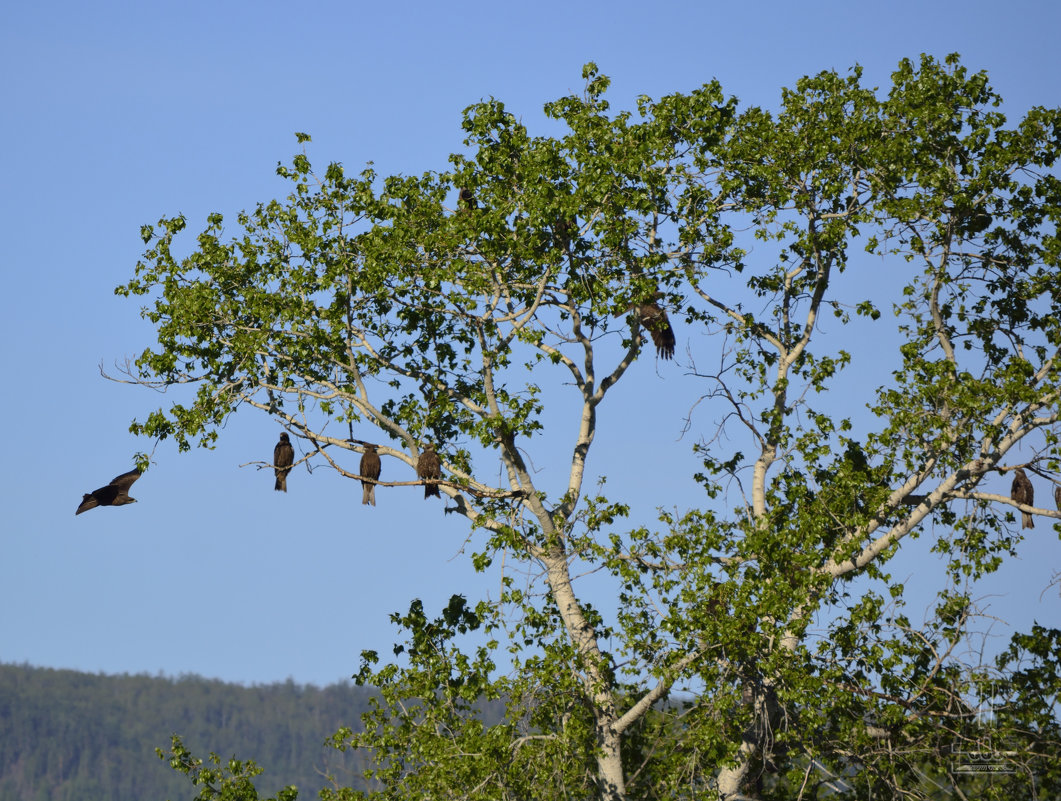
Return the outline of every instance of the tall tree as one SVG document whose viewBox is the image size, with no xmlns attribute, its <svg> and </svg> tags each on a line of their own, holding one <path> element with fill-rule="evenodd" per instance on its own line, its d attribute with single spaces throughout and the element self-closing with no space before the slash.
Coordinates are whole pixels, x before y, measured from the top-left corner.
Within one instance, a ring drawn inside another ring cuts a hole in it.
<svg viewBox="0 0 1061 801">
<path fill-rule="evenodd" d="M 344 473 L 338 453 L 355 445 L 324 433 L 329 420 L 374 426 L 392 443 L 379 451 L 416 468 L 419 442 L 437 443 L 446 506 L 486 534 L 472 560 L 484 571 L 501 552 L 539 578 L 520 584 L 507 572 L 501 599 L 473 604 L 458 595 L 434 618 L 418 602 L 392 619 L 404 632 L 393 665 L 366 651 L 357 679 L 381 692 L 362 729 L 336 732 L 334 744 L 372 754 L 377 798 L 794 798 L 820 797 L 931 798 L 957 782 L 958 753 L 979 751 L 989 735 L 1005 772 L 971 791 L 978 799 L 1061 792 L 1055 630 L 1039 628 L 1019 636 L 995 664 L 964 664 L 957 654 L 977 614 L 970 583 L 996 569 L 1021 541 L 1015 500 L 987 486 L 1016 463 L 1056 476 L 1061 279 L 1057 233 L 1061 184 L 1050 172 L 1061 150 L 1061 111 L 1035 108 L 1009 128 L 984 73 L 970 73 L 954 57 L 901 62 L 886 95 L 862 86 L 860 70 L 802 78 L 775 111 L 741 107 L 715 83 L 609 114 L 606 77 L 587 64 L 585 93 L 547 104 L 545 113 L 568 128 L 563 137 L 533 136 L 498 100 L 476 104 L 464 113 L 467 154 L 451 156 L 451 170 L 415 176 L 346 175 L 337 163 L 316 174 L 304 152 L 277 172 L 294 183 L 293 194 L 240 215 L 241 234 L 223 242 L 221 214 L 211 215 L 193 254 L 177 260 L 170 248 L 187 223 L 179 216 L 142 229 L 148 250 L 122 294 L 149 296 L 160 343 L 136 360 L 132 377 L 145 385 L 199 384 L 193 404 L 153 413 L 132 430 L 189 446 L 213 442 L 225 417 L 241 405 L 277 418 L 304 441 L 306 453 Z M 597 433 L 598 410 L 646 349 L 645 304 L 668 310 L 677 330 L 711 333 L 691 355 L 707 396 L 726 408 L 722 421 L 702 421 L 703 507 L 659 514 L 655 527 L 624 527 L 629 505 L 586 490 L 586 462 Z M 889 561 L 920 536 L 946 559 L 932 616 L 917 626 L 902 609 L 906 588 L 887 573 Z M 577 404 L 575 432 L 544 426 L 538 365 L 558 365 Z M 539 485 L 526 454 L 566 450 L 567 477 L 558 495 Z M 585 568 L 610 578 L 611 597 L 592 606 L 574 575 Z M 503 699 L 508 718 L 488 727 L 473 714 L 483 699 Z M 873 337 L 874 355 L 856 364 L 847 347 L 856 335 Z M 886 269 L 894 299 L 862 288 Z M 990 725 L 975 714 L 977 698 L 995 705 Z M 464 634 L 486 632 L 487 644 L 467 650 Z"/>
</svg>

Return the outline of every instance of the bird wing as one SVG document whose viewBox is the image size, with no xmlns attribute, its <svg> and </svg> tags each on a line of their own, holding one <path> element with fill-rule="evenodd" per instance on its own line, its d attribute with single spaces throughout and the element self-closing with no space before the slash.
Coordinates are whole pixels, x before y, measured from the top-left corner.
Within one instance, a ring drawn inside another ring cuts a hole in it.
<svg viewBox="0 0 1061 801">
<path fill-rule="evenodd" d="M 676 341 L 674 331 L 670 324 L 666 311 L 654 302 L 639 305 L 638 310 L 641 325 L 648 330 L 659 355 L 666 360 L 673 357 Z"/>
<path fill-rule="evenodd" d="M 131 486 L 141 475 L 139 469 L 134 469 L 118 476 L 112 479 L 109 486 L 114 486 L 123 491 L 127 491 Z"/>
<path fill-rule="evenodd" d="M 648 329 L 659 356 L 665 359 L 671 359 L 674 355 L 676 340 L 674 332 L 664 311 L 660 310 L 659 316 L 652 320 L 646 325 Z"/>
<path fill-rule="evenodd" d="M 673 358 L 676 342 L 675 334 L 666 312 L 655 300 L 642 303 L 632 303 L 622 312 L 618 312 L 613 316 L 617 317 L 621 314 L 636 311 L 639 324 L 648 331 L 660 357 L 664 359 L 669 359 Z M 662 293 L 656 292 L 655 297 L 661 297 Z"/>
<path fill-rule="evenodd" d="M 85 494 L 75 514 L 75 516 L 98 506 L 98 500 L 91 494 Z"/>
</svg>

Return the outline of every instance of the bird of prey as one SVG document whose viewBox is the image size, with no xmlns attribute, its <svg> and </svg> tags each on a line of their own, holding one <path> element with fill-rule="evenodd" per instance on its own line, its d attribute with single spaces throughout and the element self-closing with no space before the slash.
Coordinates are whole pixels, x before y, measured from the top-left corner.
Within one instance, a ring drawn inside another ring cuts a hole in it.
<svg viewBox="0 0 1061 801">
<path fill-rule="evenodd" d="M 665 310 L 654 300 L 642 303 L 633 303 L 621 312 L 615 314 L 616 317 L 636 310 L 639 324 L 647 330 L 653 341 L 659 356 L 664 359 L 672 359 L 675 351 L 676 337 Z M 656 292 L 654 297 L 659 298 L 663 293 Z"/>
<path fill-rule="evenodd" d="M 640 324 L 649 331 L 659 356 L 666 360 L 672 359 L 674 354 L 676 342 L 675 334 L 669 322 L 666 312 L 654 301 L 649 303 L 639 304 L 637 307 Z"/>
<path fill-rule="evenodd" d="M 360 475 L 364 478 L 378 480 L 381 472 L 381 461 L 377 451 L 377 445 L 367 444 L 360 463 Z M 363 505 L 375 505 L 375 498 L 374 494 L 375 484 L 362 480 L 363 492 Z"/>
<path fill-rule="evenodd" d="M 468 209 L 476 209 L 478 204 L 471 189 L 465 188 L 460 188 L 458 200 L 460 205 Z"/>
<path fill-rule="evenodd" d="M 276 480 L 274 490 L 287 492 L 287 476 L 292 468 L 294 457 L 294 451 L 289 439 L 289 435 L 285 432 L 280 434 L 280 438 L 274 449 L 273 463 Z"/>
<path fill-rule="evenodd" d="M 441 479 L 441 467 L 439 458 L 433 445 L 427 445 L 418 458 L 417 467 L 417 474 L 420 479 Z M 441 497 L 438 484 L 425 484 L 425 499 L 432 496 Z"/>
<path fill-rule="evenodd" d="M 75 513 L 75 516 L 98 506 L 120 506 L 136 502 L 136 499 L 128 495 L 129 488 L 142 475 L 137 468 L 113 478 L 108 485 L 95 490 L 89 494 L 84 494 L 83 499 Z"/>
<path fill-rule="evenodd" d="M 1034 506 L 1034 489 L 1032 484 L 1022 468 L 1016 468 L 1011 489 L 1011 499 L 1020 505 Z M 1034 528 L 1034 520 L 1030 513 L 1022 512 L 1022 529 L 1029 529 Z"/>
<path fill-rule="evenodd" d="M 1061 511 L 1061 486 L 1055 486 L 1054 495 L 1056 505 L 1059 511 Z"/>
</svg>

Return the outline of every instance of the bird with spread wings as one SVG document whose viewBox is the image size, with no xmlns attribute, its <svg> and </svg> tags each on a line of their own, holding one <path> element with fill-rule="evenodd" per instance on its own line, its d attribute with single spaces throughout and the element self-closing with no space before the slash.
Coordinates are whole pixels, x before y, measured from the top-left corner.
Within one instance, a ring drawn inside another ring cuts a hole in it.
<svg viewBox="0 0 1061 801">
<path fill-rule="evenodd" d="M 676 337 L 665 310 L 659 306 L 655 300 L 647 303 L 639 304 L 636 307 L 641 326 L 649 332 L 659 356 L 666 360 L 673 359 L 676 343 Z M 634 310 L 632 306 L 628 311 Z"/>
<path fill-rule="evenodd" d="M 658 304 L 658 300 L 663 294 L 657 290 L 649 301 L 632 303 L 622 311 L 615 313 L 615 317 L 632 312 L 636 312 L 638 322 L 643 329 L 647 330 L 652 339 L 659 357 L 666 360 L 673 359 L 676 343 L 675 333 L 670 323 L 666 311 Z"/>
<path fill-rule="evenodd" d="M 115 477 L 109 484 L 83 496 L 83 499 L 75 512 L 75 516 L 98 506 L 120 506 L 136 502 L 136 498 L 129 497 L 128 492 L 131 486 L 141 475 L 139 469 L 135 469 Z"/>
</svg>

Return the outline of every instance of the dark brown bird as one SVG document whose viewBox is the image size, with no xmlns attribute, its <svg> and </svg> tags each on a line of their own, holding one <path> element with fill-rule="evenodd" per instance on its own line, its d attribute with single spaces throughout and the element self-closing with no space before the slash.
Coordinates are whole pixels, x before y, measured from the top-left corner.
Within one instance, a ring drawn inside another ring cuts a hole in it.
<svg viewBox="0 0 1061 801">
<path fill-rule="evenodd" d="M 460 188 L 458 200 L 460 205 L 468 209 L 476 209 L 478 205 L 473 192 L 467 188 Z"/>
<path fill-rule="evenodd" d="M 1054 495 L 1056 505 L 1059 511 L 1061 511 L 1061 486 L 1055 486 Z"/>
<path fill-rule="evenodd" d="M 1034 489 L 1032 484 L 1022 468 L 1016 468 L 1011 489 L 1011 499 L 1020 505 L 1034 506 Z M 1022 529 L 1030 529 L 1035 527 L 1033 517 L 1030 513 L 1022 512 Z"/>
<path fill-rule="evenodd" d="M 75 513 L 75 516 L 98 506 L 120 506 L 136 502 L 136 499 L 128 495 L 129 488 L 142 475 L 138 469 L 134 469 L 114 478 L 108 485 L 95 490 L 89 494 L 84 494 L 83 499 Z"/>
<path fill-rule="evenodd" d="M 672 359 L 675 351 L 676 339 L 665 310 L 664 310 L 654 301 L 649 303 L 641 304 L 637 306 L 640 323 L 649 333 L 660 357 L 666 360 Z"/>
<path fill-rule="evenodd" d="M 441 479 L 441 467 L 439 458 L 433 445 L 427 445 L 418 458 L 417 467 L 417 474 L 420 479 Z M 441 497 L 438 484 L 425 484 L 425 499 L 432 496 Z"/>
<path fill-rule="evenodd" d="M 369 444 L 365 446 L 365 451 L 360 462 L 360 476 L 378 481 L 381 471 L 381 462 L 376 445 Z M 374 494 L 375 484 L 362 480 L 363 492 L 363 505 L 375 505 L 375 498 Z"/>
<path fill-rule="evenodd" d="M 675 351 L 676 340 L 674 331 L 670 324 L 665 310 L 659 306 L 655 299 L 644 303 L 633 303 L 623 311 L 615 314 L 616 317 L 636 310 L 639 323 L 642 327 L 647 330 L 653 341 L 659 356 L 664 359 L 672 359 Z M 656 292 L 654 297 L 659 298 L 662 293 Z"/>
<path fill-rule="evenodd" d="M 294 459 L 294 451 L 289 439 L 289 435 L 285 432 L 280 434 L 280 439 L 274 448 L 273 464 L 276 480 L 274 490 L 287 492 L 287 475 L 291 471 Z"/>
</svg>

